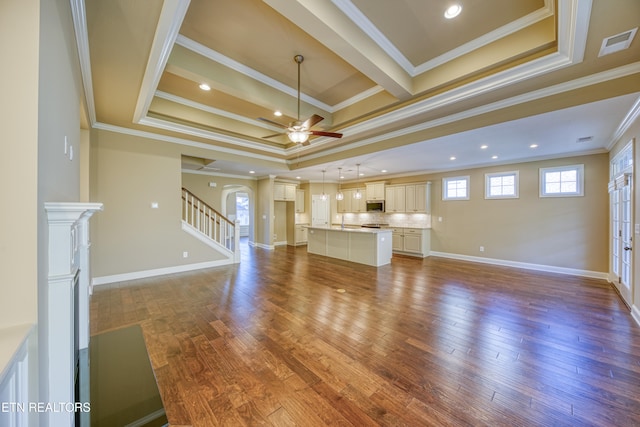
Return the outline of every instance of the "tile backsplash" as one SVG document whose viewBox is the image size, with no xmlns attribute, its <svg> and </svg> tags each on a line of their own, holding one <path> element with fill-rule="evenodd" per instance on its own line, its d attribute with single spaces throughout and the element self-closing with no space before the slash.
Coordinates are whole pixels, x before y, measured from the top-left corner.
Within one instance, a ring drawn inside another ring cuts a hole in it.
<svg viewBox="0 0 640 427">
<path fill-rule="evenodd" d="M 337 213 L 333 219 L 332 224 L 340 224 L 344 214 L 344 225 L 358 225 L 372 223 L 388 224 L 392 227 L 421 228 L 431 228 L 431 214 L 393 213 L 344 213 L 346 214 Z"/>
</svg>

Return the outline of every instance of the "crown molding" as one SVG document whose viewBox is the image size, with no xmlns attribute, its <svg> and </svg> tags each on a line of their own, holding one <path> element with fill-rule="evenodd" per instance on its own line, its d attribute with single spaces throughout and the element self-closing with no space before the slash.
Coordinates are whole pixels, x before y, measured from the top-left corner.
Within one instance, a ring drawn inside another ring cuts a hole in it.
<svg viewBox="0 0 640 427">
<path fill-rule="evenodd" d="M 225 153 L 230 154 L 278 163 L 287 166 L 286 160 L 276 157 L 252 153 L 249 153 L 243 150 L 234 149 L 216 146 L 209 144 L 193 141 L 187 139 L 174 137 L 151 132 L 132 129 L 98 122 L 93 125 L 93 128 L 123 134 L 171 143 L 213 151 L 217 153 Z M 145 119 L 147 120 L 154 121 L 154 119 Z"/>
<path fill-rule="evenodd" d="M 269 125 L 265 122 L 258 120 L 250 119 L 240 115 L 206 105 L 184 98 L 161 91 L 156 91 L 155 96 L 175 103 L 227 118 L 255 126 L 258 126 L 271 131 L 278 132 L 284 131 L 282 130 L 284 129 Z"/>
<path fill-rule="evenodd" d="M 176 44 L 194 52 L 237 72 L 284 93 L 295 98 L 298 96 L 297 89 L 288 86 L 220 53 L 182 35 L 179 35 L 176 40 Z M 301 92 L 300 96 L 301 100 L 320 109 L 333 113 L 335 111 L 331 106 Z"/>
<path fill-rule="evenodd" d="M 248 140 L 219 133 L 179 124 L 152 117 L 146 117 L 139 121 L 140 124 L 189 135 L 236 145 L 242 147 L 258 150 L 275 155 L 285 156 L 285 148 L 268 147 L 260 143 L 253 142 Z M 244 155 L 249 155 L 248 152 L 236 150 Z M 216 147 L 217 150 L 223 151 L 224 147 Z M 209 145 L 210 149 L 214 146 Z"/>
<path fill-rule="evenodd" d="M 607 146 L 607 150 L 611 150 L 622 138 L 626 132 L 631 126 L 640 116 L 640 96 L 634 104 L 630 110 L 621 122 L 616 130 L 612 136 Z"/>
<path fill-rule="evenodd" d="M 635 62 L 621 67 L 555 85 L 492 103 L 426 122 L 355 142 L 341 147 L 325 150 L 320 153 L 300 156 L 301 161 L 311 160 L 325 156 L 395 138 L 479 115 L 493 111 L 540 99 L 549 96 L 628 76 L 633 74 L 640 73 L 640 62 Z M 440 104 L 446 102 L 450 103 L 456 101 L 455 94 L 442 94 L 447 99 L 433 100 L 434 104 Z M 351 128 L 344 129 L 345 136 L 350 132 L 361 132 L 361 129 L 351 130 L 361 125 L 356 125 Z M 391 123 L 395 120 L 399 120 L 406 117 L 392 119 L 386 118 L 385 123 Z M 427 105 L 422 108 L 426 111 L 437 107 Z M 306 147 L 302 147 L 301 152 L 309 149 Z M 388 115 L 396 115 L 396 112 L 392 112 Z M 315 147 L 319 143 L 314 143 Z"/>
</svg>

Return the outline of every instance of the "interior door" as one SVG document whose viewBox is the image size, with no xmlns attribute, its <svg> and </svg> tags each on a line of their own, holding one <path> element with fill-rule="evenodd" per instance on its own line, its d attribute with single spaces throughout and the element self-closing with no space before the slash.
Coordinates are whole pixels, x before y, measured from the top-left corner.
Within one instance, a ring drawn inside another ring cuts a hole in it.
<svg viewBox="0 0 640 427">
<path fill-rule="evenodd" d="M 611 210 L 612 240 L 611 257 L 612 271 L 614 275 L 612 279 L 620 294 L 627 304 L 631 305 L 632 273 L 633 232 L 632 219 L 632 190 L 630 174 L 625 174 L 623 177 L 616 180 L 616 189 L 611 192 Z"/>
<path fill-rule="evenodd" d="M 324 227 L 328 227 L 330 224 L 330 201 L 327 196 L 324 201 L 322 195 L 312 195 L 312 226 Z"/>
</svg>

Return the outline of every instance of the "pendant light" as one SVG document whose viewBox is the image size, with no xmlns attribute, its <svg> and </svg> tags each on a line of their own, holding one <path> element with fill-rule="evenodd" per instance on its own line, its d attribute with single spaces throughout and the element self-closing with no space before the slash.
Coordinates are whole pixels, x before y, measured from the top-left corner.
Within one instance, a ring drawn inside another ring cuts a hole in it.
<svg viewBox="0 0 640 427">
<path fill-rule="evenodd" d="M 341 170 L 343 168 L 338 168 L 339 172 L 338 187 L 338 191 L 336 195 L 336 200 L 340 201 L 344 199 L 344 196 L 341 190 L 341 185 L 340 180 L 342 179 Z"/>
<path fill-rule="evenodd" d="M 322 172 L 323 176 L 322 181 L 322 193 L 321 198 L 324 202 L 325 201 L 327 200 L 327 196 L 325 192 L 325 174 L 326 170 L 323 169 Z"/>
<path fill-rule="evenodd" d="M 360 191 L 359 187 L 359 183 L 358 183 L 360 175 L 359 172 L 359 168 L 360 164 L 357 164 L 357 180 L 358 186 L 355 193 L 354 194 L 354 198 L 360 200 L 358 199 L 362 199 L 362 194 Z"/>
</svg>

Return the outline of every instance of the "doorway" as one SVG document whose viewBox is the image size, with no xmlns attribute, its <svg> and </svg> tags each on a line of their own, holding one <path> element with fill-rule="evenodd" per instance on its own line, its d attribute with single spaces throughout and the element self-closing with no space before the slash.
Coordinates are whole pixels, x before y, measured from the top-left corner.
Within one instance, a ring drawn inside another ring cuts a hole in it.
<svg viewBox="0 0 640 427">
<path fill-rule="evenodd" d="M 633 218 L 633 186 L 632 182 L 633 164 L 632 144 L 630 143 L 612 159 L 610 170 L 611 180 L 609 184 L 611 229 L 611 282 L 615 285 L 626 304 L 631 306 L 632 298 L 632 284 Z"/>
<path fill-rule="evenodd" d="M 244 192 L 235 192 L 236 198 L 236 222 L 240 228 L 240 237 L 248 237 L 249 233 L 250 218 L 249 199 L 249 195 Z"/>
<path fill-rule="evenodd" d="M 312 195 L 312 218 L 311 222 L 312 226 L 323 227 L 328 227 L 330 224 L 330 202 L 328 197 L 320 195 Z"/>
</svg>

